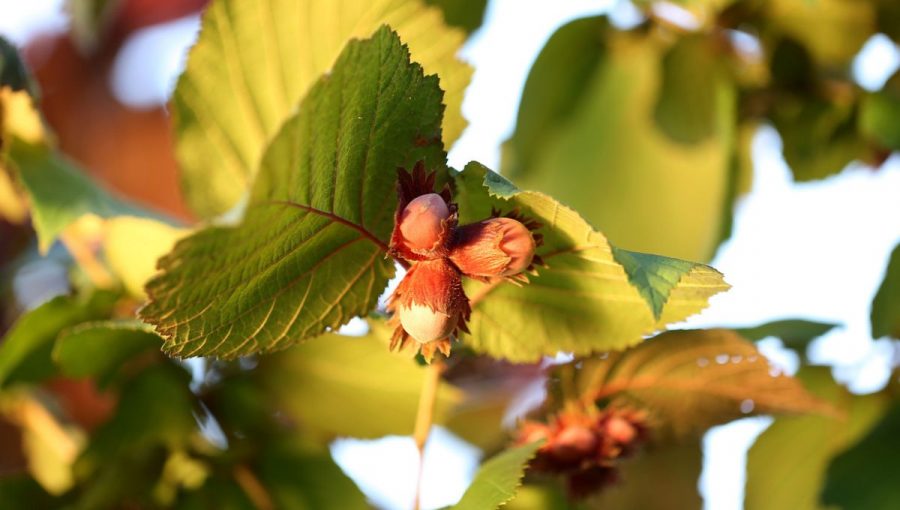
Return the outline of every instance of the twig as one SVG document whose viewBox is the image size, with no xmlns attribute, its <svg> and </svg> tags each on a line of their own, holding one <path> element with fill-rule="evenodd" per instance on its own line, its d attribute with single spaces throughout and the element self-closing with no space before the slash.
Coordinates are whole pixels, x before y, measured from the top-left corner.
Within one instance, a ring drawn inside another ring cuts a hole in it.
<svg viewBox="0 0 900 510">
<path fill-rule="evenodd" d="M 429 436 L 433 419 L 433 412 L 441 377 L 446 367 L 444 361 L 440 358 L 436 358 L 427 369 L 420 396 L 413 436 L 419 455 L 419 463 L 414 506 L 415 510 L 419 510 L 424 463 L 424 455 L 425 445 Z"/>
<path fill-rule="evenodd" d="M 271 497 L 267 490 L 252 471 L 246 465 L 239 464 L 234 467 L 233 472 L 234 478 L 238 484 L 251 501 L 255 508 L 259 510 L 274 510 L 275 506 Z"/>
</svg>

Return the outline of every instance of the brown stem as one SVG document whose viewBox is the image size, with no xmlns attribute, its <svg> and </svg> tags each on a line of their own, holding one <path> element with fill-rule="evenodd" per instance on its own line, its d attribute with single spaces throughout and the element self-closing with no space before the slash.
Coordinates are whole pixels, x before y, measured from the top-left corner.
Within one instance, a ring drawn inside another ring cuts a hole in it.
<svg viewBox="0 0 900 510">
<path fill-rule="evenodd" d="M 251 501 L 255 508 L 259 510 L 274 510 L 275 506 L 273 501 L 267 490 L 252 471 L 246 466 L 242 464 L 237 464 L 233 470 L 233 476 L 235 480 Z"/>
<path fill-rule="evenodd" d="M 427 369 L 420 396 L 413 436 L 419 455 L 419 463 L 414 506 L 415 510 L 419 510 L 424 462 L 424 455 L 425 445 L 429 436 L 433 419 L 433 413 L 441 377 L 446 367 L 444 361 L 440 358 L 436 358 Z"/>
</svg>

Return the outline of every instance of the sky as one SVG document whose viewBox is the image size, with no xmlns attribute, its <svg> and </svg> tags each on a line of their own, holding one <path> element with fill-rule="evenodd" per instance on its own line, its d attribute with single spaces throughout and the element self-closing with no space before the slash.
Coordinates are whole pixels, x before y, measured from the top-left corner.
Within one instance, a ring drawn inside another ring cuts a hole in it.
<svg viewBox="0 0 900 510">
<path fill-rule="evenodd" d="M 852 166 L 839 175 L 814 183 L 794 184 L 780 153 L 780 141 L 774 129 L 764 128 L 754 141 L 754 189 L 737 204 L 733 237 L 721 247 L 711 265 L 723 272 L 733 289 L 713 299 L 710 307 L 681 326 L 690 327 L 753 325 L 783 318 L 802 318 L 842 324 L 812 345 L 812 361 L 836 365 L 835 375 L 857 392 L 873 391 L 886 381 L 891 352 L 888 342 L 870 340 L 869 304 L 882 278 L 890 252 L 900 239 L 900 158 L 893 156 L 878 173 L 860 165 Z M 477 69 L 462 107 L 470 125 L 449 154 L 451 165 L 460 168 L 471 159 L 499 169 L 499 146 L 513 131 L 520 94 L 532 62 L 553 31 L 568 20 L 611 10 L 614 1 L 565 0 L 491 0 L 484 26 L 472 36 L 460 54 Z M 140 32 L 127 44 L 113 73 L 113 86 L 122 100 L 137 107 L 157 105 L 167 99 L 198 27 L 198 17 L 190 17 Z M 332 445 L 336 460 L 377 505 L 392 509 L 410 508 L 418 458 L 411 438 L 393 437 L 375 441 L 341 440 Z M 699 484 L 708 510 L 736 510 L 742 507 L 745 453 L 752 441 L 772 420 L 761 416 L 715 428 L 704 438 L 705 464 Z M 456 502 L 477 469 L 480 452 L 439 427 L 430 441 L 426 455 L 423 507 L 436 508 Z M 41 30 L 62 30 L 66 22 L 58 0 L 0 0 L 0 33 L 19 44 Z M 900 63 L 900 52 L 886 37 L 876 36 L 868 43 L 854 63 L 854 74 L 863 88 L 877 89 Z M 796 370 L 797 357 L 781 348 L 778 339 L 763 341 L 762 350 L 789 372 Z M 634 21 L 634 12 L 620 6 L 613 9 L 616 21 L 625 24 Z"/>
</svg>

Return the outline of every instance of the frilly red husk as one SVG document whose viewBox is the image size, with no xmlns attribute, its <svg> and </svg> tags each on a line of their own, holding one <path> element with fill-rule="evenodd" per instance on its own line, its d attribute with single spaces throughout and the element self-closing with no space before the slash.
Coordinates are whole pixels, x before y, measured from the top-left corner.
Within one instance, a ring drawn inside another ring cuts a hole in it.
<svg viewBox="0 0 900 510">
<path fill-rule="evenodd" d="M 624 408 L 608 408 L 589 412 L 565 411 L 553 417 L 546 423 L 534 421 L 522 421 L 515 440 L 515 444 L 526 444 L 542 439 L 546 440 L 529 466 L 536 472 L 565 475 L 569 495 L 575 499 L 583 498 L 619 481 L 618 463 L 620 459 L 630 457 L 648 439 L 649 433 L 646 423 L 646 412 Z"/>
<path fill-rule="evenodd" d="M 395 224 L 389 246 L 389 255 L 409 263 L 408 272 L 389 300 L 387 310 L 393 314 L 391 323 L 395 328 L 390 345 L 391 350 L 401 350 L 408 347 L 418 348 L 429 363 L 437 351 L 449 356 L 452 338 L 462 333 L 468 333 L 467 322 L 471 314 L 470 303 L 462 287 L 461 275 L 484 281 L 490 281 L 494 278 L 484 276 L 485 270 L 478 274 L 468 274 L 453 263 L 454 250 L 467 241 L 480 236 L 481 222 L 458 227 L 458 206 L 453 202 L 449 185 L 445 185 L 440 192 L 434 192 L 436 172 L 427 172 L 422 161 L 416 163 L 411 173 L 399 168 L 397 186 L 398 202 L 395 214 Z M 434 246 L 428 249 L 416 249 L 410 246 L 403 237 L 400 226 L 404 209 L 418 196 L 436 193 L 444 200 L 450 214 L 441 224 L 441 232 Z M 408 307 L 412 304 L 426 306 L 435 311 L 457 319 L 456 324 L 446 338 L 425 343 L 417 342 L 401 325 L 398 312 L 401 306 Z M 520 222 L 527 227 L 537 247 L 542 244 L 542 235 L 533 232 L 542 226 L 537 222 L 524 217 L 517 211 L 512 211 L 504 216 Z M 477 259 L 475 263 L 503 269 L 509 264 L 509 256 L 504 260 L 481 260 L 470 251 L 463 255 L 461 247 L 457 255 Z M 523 272 L 516 275 L 496 277 L 517 283 L 529 281 Z M 536 265 L 544 265 L 539 256 L 534 255 L 531 264 L 526 270 L 533 273 Z M 500 217 L 501 213 L 494 209 L 491 217 Z"/>
</svg>

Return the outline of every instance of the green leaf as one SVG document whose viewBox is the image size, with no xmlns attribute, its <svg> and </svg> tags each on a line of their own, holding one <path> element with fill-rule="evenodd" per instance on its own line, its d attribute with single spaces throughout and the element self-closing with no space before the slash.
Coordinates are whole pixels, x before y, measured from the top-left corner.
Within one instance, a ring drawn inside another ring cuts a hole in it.
<svg viewBox="0 0 900 510">
<path fill-rule="evenodd" d="M 473 481 L 458 503 L 451 510 L 492 510 L 504 505 L 515 497 L 517 489 L 521 484 L 527 464 L 534 456 L 542 442 L 536 442 L 506 450 L 485 462 L 477 472 Z"/>
<path fill-rule="evenodd" d="M 101 321 L 84 323 L 64 331 L 59 335 L 52 352 L 53 359 L 64 375 L 77 378 L 90 377 L 103 384 L 109 381 L 124 363 L 142 352 L 158 350 L 162 340 L 148 326 L 137 321 Z"/>
<path fill-rule="evenodd" d="M 834 459 L 828 469 L 825 486 L 822 495 L 822 502 L 827 505 L 836 505 L 845 510 L 883 510 L 896 509 L 900 504 L 900 485 L 895 477 L 900 470 L 900 458 L 897 454 L 900 449 L 900 403 L 895 402 L 880 422 L 857 444 Z"/>
<path fill-rule="evenodd" d="M 679 283 L 683 277 L 691 272 L 698 264 L 656 255 L 625 251 L 611 246 L 613 257 L 624 269 L 630 282 L 640 293 L 650 306 L 656 320 L 660 320 L 662 312 L 671 292 Z"/>
<path fill-rule="evenodd" d="M 383 27 L 370 40 L 350 42 L 331 73 L 314 86 L 294 117 L 288 121 L 267 150 L 241 226 L 209 228 L 180 241 L 172 252 L 159 261 L 163 272 L 146 285 L 150 302 L 140 313 L 166 340 L 164 351 L 175 356 L 213 355 L 225 358 L 275 350 L 318 335 L 372 310 L 394 271 L 393 263 L 385 258 L 386 244 L 392 229 L 397 167 L 411 168 L 416 161 L 424 160 L 428 168 L 442 169 L 446 159 L 440 144 L 420 144 L 421 140 L 440 140 L 441 96 L 436 77 L 425 77 L 420 66 L 409 63 L 409 55 L 396 34 Z"/>
<path fill-rule="evenodd" d="M 710 101 L 711 111 L 702 116 L 713 119 L 712 131 L 702 142 L 691 144 L 678 143 L 659 127 L 654 115 L 664 79 L 661 63 L 668 45 L 660 39 L 643 31 L 626 32 L 609 29 L 605 16 L 574 21 L 558 29 L 533 65 L 523 92 L 515 133 L 504 146 L 502 172 L 529 189 L 541 190 L 577 210 L 617 246 L 644 253 L 655 253 L 687 260 L 705 261 L 711 258 L 720 241 L 725 222 L 730 220 L 731 165 L 736 123 L 736 98 L 734 82 L 719 78 L 705 100 Z M 671 123 L 683 129 L 687 119 L 673 119 Z M 677 114 L 667 109 L 664 117 Z"/>
<path fill-rule="evenodd" d="M 644 336 L 706 308 L 709 297 L 728 288 L 720 273 L 707 266 L 618 250 L 618 258 L 606 238 L 595 230 L 574 211 L 542 193 L 526 191 L 516 192 L 510 183 L 477 163 L 472 163 L 456 178 L 462 223 L 488 218 L 493 207 L 505 211 L 518 208 L 523 214 L 540 222 L 545 244 L 538 250 L 548 267 L 538 269 L 538 276 L 531 277 L 531 282 L 521 287 L 470 282 L 466 289 L 474 306 L 469 328 L 472 333 L 462 339 L 476 351 L 517 362 L 535 361 L 546 355 L 552 356 L 561 351 L 581 356 L 596 352 L 622 349 L 640 342 Z M 683 270 L 683 274 L 674 287 L 669 284 Z M 619 262 L 626 259 L 628 271 Z M 660 319 L 654 317 L 661 306 Z"/>
<path fill-rule="evenodd" d="M 812 393 L 831 404 L 841 413 L 840 417 L 819 415 L 780 417 L 758 438 L 748 453 L 744 509 L 749 510 L 815 510 L 825 508 L 818 502 L 827 467 L 832 457 L 855 442 L 873 426 L 882 414 L 886 403 L 884 395 L 855 396 L 833 380 L 828 367 L 803 367 L 797 376 Z"/>
<path fill-rule="evenodd" d="M 840 172 L 850 163 L 862 154 L 864 146 L 858 134 L 854 111 L 855 104 L 847 99 L 831 101 L 804 95 L 786 96 L 777 101 L 772 112 L 772 120 L 782 139 L 784 157 L 791 170 L 795 180 L 801 182 L 821 179 Z"/>
<path fill-rule="evenodd" d="M 858 119 L 860 132 L 872 139 L 885 148 L 892 150 L 900 150 L 900 73 L 895 73 L 886 83 L 880 91 L 865 95 L 860 101 L 860 111 Z"/>
<path fill-rule="evenodd" d="M 51 375 L 56 371 L 49 357 L 53 344 L 61 330 L 67 327 L 87 321 L 105 318 L 110 314 L 117 297 L 109 292 L 97 292 L 87 296 L 59 296 L 22 315 L 7 333 L 0 345 L 0 387 L 14 381 L 35 381 Z"/>
<path fill-rule="evenodd" d="M 877 338 L 888 336 L 900 340 L 900 244 L 893 249 L 882 283 L 877 292 L 871 306 L 871 321 L 872 337 Z"/>
<path fill-rule="evenodd" d="M 443 124 L 443 140 L 448 146 L 458 137 L 465 125 L 460 106 L 472 69 L 455 58 L 465 38 L 463 31 L 446 26 L 438 9 L 417 0 L 336 0 L 323 3 L 315 0 L 272 0 L 262 4 L 232 0 L 214 0 L 204 15 L 199 40 L 190 52 L 185 73 L 180 78 L 173 96 L 173 113 L 177 135 L 176 152 L 182 171 L 182 186 L 191 207 L 204 218 L 228 211 L 252 184 L 268 142 L 293 113 L 299 100 L 312 88 L 319 76 L 330 70 L 348 39 L 368 36 L 382 24 L 390 24 L 410 47 L 414 60 L 421 63 L 427 73 L 436 73 L 445 92 L 446 115 Z M 420 143 L 440 143 L 441 136 L 423 132 Z"/>
<path fill-rule="evenodd" d="M 791 37 L 806 46 L 819 64 L 832 65 L 846 65 L 858 52 L 869 37 L 875 33 L 876 17 L 874 2 L 862 2 L 842 0 L 766 0 L 763 5 L 768 30 Z"/>
<path fill-rule="evenodd" d="M 292 509 L 304 509 L 365 510 L 370 508 L 365 497 L 355 483 L 347 477 L 327 452 L 319 452 L 297 445 L 297 441 L 281 440 L 268 443 L 261 457 L 259 471 L 260 480 L 268 489 L 277 508 Z"/>
<path fill-rule="evenodd" d="M 47 493 L 31 476 L 23 474 L 8 474 L 0 477 L 0 501 L 3 501 L 5 510 L 33 510 L 37 508 L 57 508 L 61 506 L 61 501 Z"/>
<path fill-rule="evenodd" d="M 603 489 L 597 496 L 591 498 L 589 508 L 600 509 L 621 509 L 668 510 L 675 508 L 682 510 L 700 510 L 703 506 L 703 501 L 698 491 L 698 484 L 703 462 L 703 454 L 699 438 L 687 438 L 683 442 L 651 443 L 638 452 L 633 459 L 626 459 L 621 464 L 621 479 L 619 483 Z"/>
<path fill-rule="evenodd" d="M 834 413 L 831 407 L 807 392 L 798 381 L 775 370 L 751 343 L 729 330 L 684 330 L 664 333 L 622 353 L 611 353 L 606 358 L 585 360 L 577 382 L 581 393 L 595 399 L 611 399 L 615 402 L 646 409 L 668 429 L 679 435 L 717 425 L 752 413 Z"/>
<path fill-rule="evenodd" d="M 672 47 L 668 49 L 662 58 L 661 80 L 660 89 L 654 112 L 655 118 L 661 129 L 674 140 L 681 143 L 692 144 L 698 143 L 714 135 L 716 130 L 717 106 L 716 94 L 722 80 L 719 58 L 714 52 L 714 42 L 710 36 L 697 34 L 680 37 Z"/>
<path fill-rule="evenodd" d="M 801 358 L 805 359 L 807 348 L 812 341 L 838 326 L 833 323 L 822 323 L 798 319 L 785 319 L 764 324 L 753 327 L 735 329 L 734 331 L 748 340 L 757 341 L 770 337 L 776 337 L 782 340 L 784 346 L 797 352 Z"/>
<path fill-rule="evenodd" d="M 322 439 L 329 440 L 336 436 L 347 436 L 361 438 L 376 438 L 391 434 L 407 435 L 412 433 L 425 369 L 406 356 L 389 352 L 385 336 L 378 331 L 363 337 L 352 337 L 330 334 L 261 359 L 258 371 L 265 394 L 271 398 L 275 409 L 281 409 L 300 423 L 307 432 Z M 460 391 L 444 383 L 440 388 L 435 409 L 434 423 L 442 423 L 450 410 L 461 398 Z"/>
<path fill-rule="evenodd" d="M 439 7 L 442 11 L 445 22 L 450 25 L 461 28 L 469 34 L 479 28 L 482 24 L 487 4 L 487 0 L 426 0 L 427 4 Z"/>
<path fill-rule="evenodd" d="M 157 272 L 157 260 L 172 249 L 176 241 L 186 236 L 188 231 L 153 219 L 128 216 L 119 216 L 106 221 L 103 245 L 105 258 L 114 274 L 121 280 L 126 291 L 131 295 L 145 300 L 144 284 Z"/>
<path fill-rule="evenodd" d="M 37 88 L 36 84 L 14 45 L 3 37 L 0 37 L 0 88 L 7 87 L 14 91 L 19 91 L 24 90 L 33 96 L 37 96 Z M 2 124 L 2 115 L 0 115 L 0 124 Z"/>
</svg>

